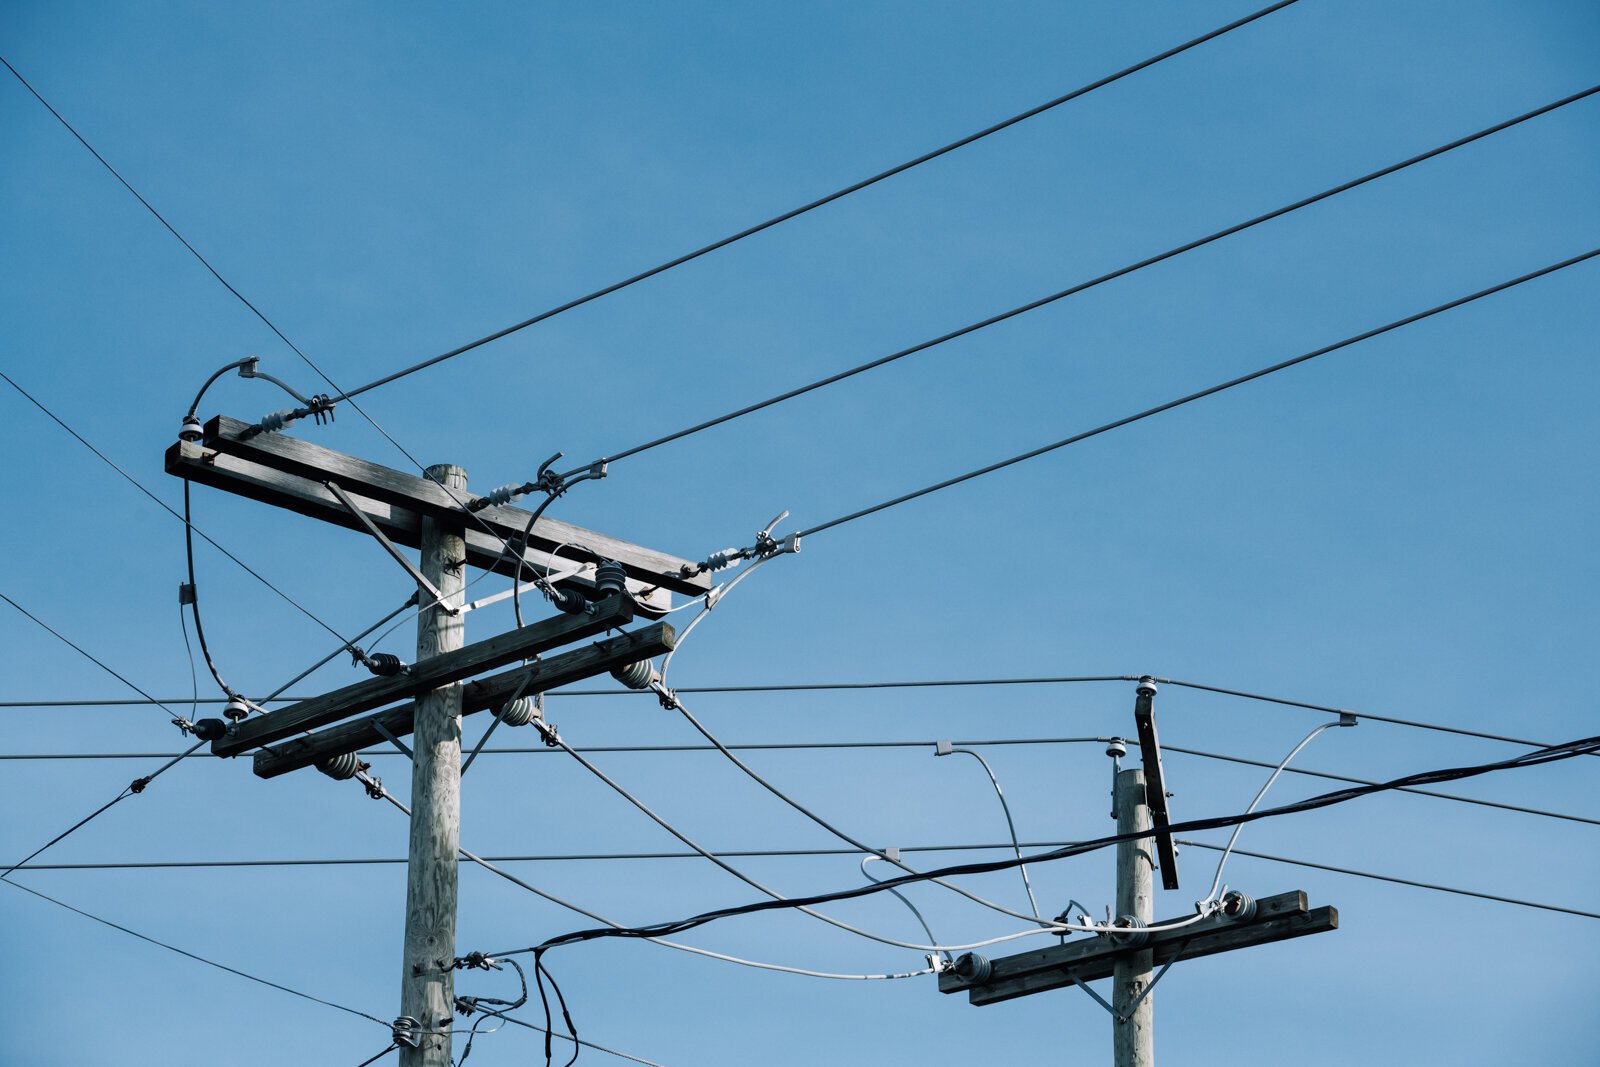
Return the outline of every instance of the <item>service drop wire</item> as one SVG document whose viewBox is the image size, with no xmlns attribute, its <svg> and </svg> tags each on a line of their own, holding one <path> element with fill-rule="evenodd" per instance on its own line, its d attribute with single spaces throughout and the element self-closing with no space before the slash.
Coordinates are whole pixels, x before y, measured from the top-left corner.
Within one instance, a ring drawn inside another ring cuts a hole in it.
<svg viewBox="0 0 1600 1067">
<path fill-rule="evenodd" d="M 966 754 L 977 760 L 987 775 L 1001 805 L 1008 827 L 1014 853 L 1019 861 L 1018 867 L 1030 905 L 1036 918 L 1043 922 L 1031 885 L 1025 863 L 1020 862 L 1023 858 L 1015 825 L 1006 799 L 996 775 L 984 757 L 980 753 L 967 748 L 953 747 L 949 750 L 953 754 Z"/>
<path fill-rule="evenodd" d="M 1331 807 L 1366 796 L 1412 786 L 1450 782 L 1506 770 L 1527 768 L 1600 753 L 1600 736 L 1592 736 L 1525 753 L 1500 761 L 1425 771 L 1369 786 L 1356 786 L 1319 795 L 1272 808 L 1170 824 L 1165 830 L 1172 834 L 1200 832 Z M 626 929 L 609 928 L 575 931 L 524 949 L 494 952 L 496 957 L 527 953 L 604 937 L 655 938 L 688 931 L 730 917 L 865 897 L 889 889 L 935 879 L 981 874 L 1010 869 L 1018 865 L 1015 857 L 955 865 L 927 872 L 904 875 L 866 886 L 857 886 L 795 899 L 789 902 L 759 901 L 718 909 L 682 919 Z M 1158 833 L 1152 828 L 1087 840 L 1025 857 L 1025 862 L 1036 864 L 1080 856 L 1122 843 L 1145 840 Z M 1015 936 L 1049 931 L 1037 930 Z"/>
<path fill-rule="evenodd" d="M 779 553 L 763 557 L 746 567 L 715 597 L 708 593 L 704 610 L 692 620 L 674 649 L 665 659 L 659 676 L 649 684 L 665 708 L 676 711 L 726 758 L 774 796 L 835 837 L 854 848 L 878 857 L 907 872 L 916 873 L 914 868 L 883 850 L 874 848 L 845 833 L 775 786 L 735 755 L 690 712 L 675 692 L 666 686 L 666 674 L 673 658 L 692 629 L 742 580 Z M 1043 924 L 1047 922 L 1037 915 L 1026 915 L 984 898 L 963 887 L 934 878 L 934 883 L 989 909 L 1012 918 Z M 1050 921 L 1045 928 L 1051 932 L 1062 932 L 1069 927 Z M 939 946 L 916 946 L 934 951 Z"/>
<path fill-rule="evenodd" d="M 976 142 L 1218 38 L 1292 5 L 1297 0 L 1281 0 L 1022 112 L 783 213 L 588 294 L 569 301 L 486 336 L 373 381 L 343 395 L 353 397 L 435 365 L 680 266 Z"/>
<path fill-rule="evenodd" d="M 1060 449 L 1248 383 L 1406 326 L 1590 260 L 1600 255 L 1600 247 L 1591 250 L 1333 343 L 1121 418 L 1097 427 L 839 517 L 802 531 L 798 536 L 807 537 Z"/>
<path fill-rule="evenodd" d="M 889 892 L 903 903 L 912 913 L 927 935 L 930 944 L 938 945 L 937 939 L 924 916 L 911 900 L 897 889 L 890 889 Z M 876 883 L 880 880 L 873 877 L 867 867 L 872 862 L 886 862 L 882 857 L 870 853 L 860 858 L 859 865 L 863 877 L 870 882 Z M 938 952 L 947 963 L 951 961 L 951 953 L 941 947 Z"/>
<path fill-rule="evenodd" d="M 1335 727 L 1356 725 L 1357 719 L 1352 719 L 1328 722 L 1314 727 L 1280 762 L 1258 792 L 1246 810 L 1247 815 L 1255 810 L 1271 787 L 1298 753 L 1323 732 Z M 1227 845 L 1218 863 L 1213 882 L 1204 901 L 1211 902 L 1217 899 L 1225 866 L 1243 829 L 1243 822 L 1234 826 Z"/>
</svg>

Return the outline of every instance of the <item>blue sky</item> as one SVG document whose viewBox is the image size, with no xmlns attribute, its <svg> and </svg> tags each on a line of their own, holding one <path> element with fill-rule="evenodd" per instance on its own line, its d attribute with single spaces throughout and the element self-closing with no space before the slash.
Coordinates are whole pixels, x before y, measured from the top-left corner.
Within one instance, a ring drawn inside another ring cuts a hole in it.
<svg viewBox="0 0 1600 1067">
<path fill-rule="evenodd" d="M 1247 4 L 380 5 L 23 3 L 0 9 L 0 51 L 294 343 L 346 388 L 478 337 L 1010 115 L 1244 14 Z M 671 679 L 683 685 L 1150 673 L 1487 732 L 1559 742 L 1597 732 L 1578 686 L 1596 643 L 1596 271 L 1592 262 L 1122 431 L 818 535 L 738 588 L 687 642 Z M 980 319 L 1594 85 L 1600 13 L 1584 3 L 1302 1 L 1247 28 L 767 233 L 363 397 L 364 409 L 423 463 L 459 462 L 479 490 L 523 478 L 557 449 L 580 463 Z M 802 528 L 1600 246 L 1600 101 L 1591 99 L 1243 234 L 820 392 L 618 464 L 551 514 L 689 558 L 741 543 L 784 508 Z M 1597 921 L 1240 857 L 1227 880 L 1259 896 L 1299 887 L 1342 912 L 1339 932 L 1177 965 L 1157 990 L 1157 1052 L 1163 1064 L 1590 1060 Z M 324 387 L 10 79 L 0 91 L 4 370 L 168 503 L 180 497 L 160 458 L 204 376 L 245 354 L 306 392 Z M 979 1009 L 935 992 L 932 981 L 831 982 L 746 970 L 638 944 L 592 943 L 550 957 L 584 1037 L 665 1064 L 914 1062 L 936 1056 L 1107 1061 L 1109 1019 L 1075 990 Z M 1132 685 L 698 696 L 690 707 L 727 742 L 928 741 L 922 748 L 752 753 L 757 768 L 862 838 L 884 846 L 997 842 L 1006 828 L 979 767 L 932 757 L 931 741 L 1130 734 Z M 358 1063 L 388 1040 L 379 1025 L 235 979 L 10 890 L 0 895 L 8 967 L 0 991 L 28 1007 L 3 1038 L 12 1063 Z M 191 692 L 174 588 L 183 577 L 182 527 L 7 388 L 0 431 L 14 464 L 2 590 L 158 697 Z M 403 869 L 370 866 L 21 872 L 16 880 L 156 938 L 384 1019 L 397 1015 Z M 261 782 L 245 763 L 191 759 L 40 858 L 62 863 L 401 856 L 407 828 L 395 812 L 311 771 Z M 1386 796 L 1247 828 L 1244 849 L 1596 911 L 1596 826 L 1417 797 Z M 675 851 L 679 846 L 567 759 L 497 754 L 465 780 L 462 843 L 485 855 Z M 359 631 L 409 593 L 404 576 L 369 540 L 204 489 L 194 521 L 338 630 Z M 826 848 L 834 842 L 711 754 L 612 754 L 596 761 L 695 838 L 718 849 Z M 329 650 L 329 635 L 208 548 L 197 560 L 213 651 L 233 685 L 260 695 Z M 520 862 L 517 875 L 623 921 L 654 921 L 752 899 L 752 891 L 701 861 Z M 1102 745 L 989 747 L 1024 840 L 1061 841 L 1111 832 Z M 0 858 L 20 859 L 160 759 L 0 762 Z M 0 707 L 0 753 L 174 752 L 183 740 L 160 709 Z M 1164 686 L 1157 709 L 1168 744 L 1276 762 L 1319 715 Z M 685 937 L 715 951 L 834 972 L 909 970 L 921 959 L 789 915 L 731 920 Z M 1370 722 L 1321 736 L 1298 759 L 1305 767 L 1368 778 L 1507 757 L 1515 746 Z M 124 698 L 122 686 L 6 607 L 6 701 Z M 527 945 L 589 922 L 466 868 L 461 950 Z M 574 746 L 694 743 L 690 729 L 646 698 L 551 698 L 551 715 Z M 1453 786 L 1460 794 L 1599 818 L 1581 759 Z M 1175 754 L 1166 762 L 1179 818 L 1239 811 L 1264 780 L 1262 769 Z M 1112 900 L 1111 856 L 1105 852 L 1033 870 L 1042 907 Z M 748 872 L 792 894 L 859 884 L 853 856 L 741 860 Z M 915 896 L 943 942 L 998 936 L 1008 920 L 929 888 Z M 407 460 L 346 405 L 333 425 L 293 433 L 404 470 Z M 252 419 L 281 405 L 268 387 L 224 378 L 202 411 Z M 1183 915 L 1209 882 L 1213 854 L 1189 848 L 1157 915 Z M 880 897 L 835 911 L 892 937 L 922 936 L 900 904 Z M 528 1063 L 536 1035 L 514 1030 L 479 1039 L 472 1062 Z M 342 658 L 296 689 L 311 694 L 358 678 Z M 996 873 L 973 886 L 1020 907 L 1018 879 Z M 469 616 L 469 640 L 510 627 L 509 611 Z M 1272 801 L 1320 793 L 1329 783 L 1286 776 Z M 503 996 L 508 978 L 474 978 L 459 991 Z M 386 757 L 377 770 L 404 797 L 406 768 Z M 409 656 L 406 627 L 382 647 Z"/>
</svg>

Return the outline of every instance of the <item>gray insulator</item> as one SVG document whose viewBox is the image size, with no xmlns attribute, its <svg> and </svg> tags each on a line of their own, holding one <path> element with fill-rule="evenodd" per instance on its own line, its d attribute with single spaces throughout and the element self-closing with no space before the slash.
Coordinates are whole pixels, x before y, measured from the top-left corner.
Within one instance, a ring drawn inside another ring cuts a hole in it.
<svg viewBox="0 0 1600 1067">
<path fill-rule="evenodd" d="M 258 424 L 262 432 L 275 432 L 280 430 L 294 419 L 295 409 L 282 409 L 263 416 Z"/>
<path fill-rule="evenodd" d="M 500 486 L 490 490 L 486 497 L 490 504 L 499 506 L 509 504 L 524 492 L 522 485 L 513 483 Z"/>
<path fill-rule="evenodd" d="M 518 727 L 527 725 L 535 719 L 540 717 L 537 712 L 535 701 L 528 697 L 521 697 L 501 707 L 498 713 L 498 718 L 508 726 Z"/>
<path fill-rule="evenodd" d="M 969 952 L 958 957 L 953 966 L 954 973 L 969 984 L 982 984 L 988 981 L 992 972 L 992 964 L 985 956 Z"/>
<path fill-rule="evenodd" d="M 1119 759 L 1127 755 L 1127 746 L 1123 739 L 1117 738 L 1113 738 L 1108 744 L 1105 755 Z"/>
<path fill-rule="evenodd" d="M 609 673 L 618 681 L 628 688 L 638 690 L 648 690 L 652 684 L 660 679 L 660 675 L 650 660 L 646 659 L 614 669 Z"/>
<path fill-rule="evenodd" d="M 223 711 L 223 715 L 228 719 L 236 722 L 247 718 L 250 712 L 247 704 L 240 698 L 236 696 L 230 698 Z"/>
<path fill-rule="evenodd" d="M 1136 917 L 1123 915 L 1118 917 L 1113 921 L 1109 936 L 1112 943 L 1120 947 L 1135 949 L 1143 947 L 1148 942 L 1150 934 L 1144 929 L 1147 923 Z"/>
<path fill-rule="evenodd" d="M 315 765 L 318 770 L 333 779 L 341 781 L 354 777 L 362 768 L 361 762 L 355 752 L 347 752 L 316 763 Z"/>
<path fill-rule="evenodd" d="M 203 436 L 203 426 L 195 416 L 186 416 L 183 420 L 179 435 L 180 440 L 188 442 L 199 442 Z"/>
<path fill-rule="evenodd" d="M 596 567 L 594 582 L 597 590 L 601 598 L 625 591 L 626 571 L 620 563 L 612 560 L 602 560 Z"/>
<path fill-rule="evenodd" d="M 1257 903 L 1254 898 L 1242 892 L 1231 890 L 1223 895 L 1220 904 L 1221 913 L 1231 919 L 1238 921 L 1248 921 L 1254 918 L 1257 912 Z"/>
<path fill-rule="evenodd" d="M 727 548 L 709 556 L 705 565 L 707 569 L 715 572 L 730 566 L 745 557 L 745 551 L 738 548 Z"/>
</svg>

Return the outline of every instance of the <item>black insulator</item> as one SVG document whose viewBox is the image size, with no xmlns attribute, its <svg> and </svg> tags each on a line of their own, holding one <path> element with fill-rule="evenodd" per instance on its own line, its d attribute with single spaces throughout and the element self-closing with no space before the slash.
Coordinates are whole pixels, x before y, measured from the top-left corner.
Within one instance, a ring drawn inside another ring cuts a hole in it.
<svg viewBox="0 0 1600 1067">
<path fill-rule="evenodd" d="M 596 568 L 594 581 L 598 594 L 602 598 L 625 591 L 626 572 L 622 565 L 614 560 L 601 560 Z"/>
<path fill-rule="evenodd" d="M 552 603 L 560 610 L 567 613 L 578 614 L 585 610 L 587 603 L 582 595 L 567 589 L 556 589 L 551 594 Z"/>
<path fill-rule="evenodd" d="M 646 659 L 613 669 L 610 673 L 618 681 L 630 689 L 641 690 L 649 689 L 652 683 L 661 678 L 650 660 Z"/>
<path fill-rule="evenodd" d="M 365 658 L 365 665 L 374 675 L 385 677 L 393 677 L 405 672 L 407 668 L 405 663 L 395 654 L 378 652 L 369 654 Z"/>
<path fill-rule="evenodd" d="M 531 697 L 520 697 L 515 700 L 504 705 L 498 712 L 498 718 L 508 726 L 518 727 L 527 725 L 538 717 L 536 703 Z"/>
<path fill-rule="evenodd" d="M 347 752 L 342 754 L 319 761 L 315 765 L 318 770 L 331 778 L 342 781 L 353 777 L 364 767 L 355 752 Z"/>
<path fill-rule="evenodd" d="M 223 711 L 223 715 L 230 720 L 236 722 L 247 718 L 249 714 L 249 708 L 242 698 L 235 696 L 231 696 Z"/>
<path fill-rule="evenodd" d="M 215 718 L 205 718 L 194 723 L 191 730 L 192 735 L 202 741 L 217 741 L 226 735 L 229 725 L 222 720 Z"/>
<path fill-rule="evenodd" d="M 969 952 L 958 957 L 953 966 L 954 973 L 969 984 L 983 984 L 989 980 L 992 970 L 992 964 L 985 956 Z"/>
</svg>

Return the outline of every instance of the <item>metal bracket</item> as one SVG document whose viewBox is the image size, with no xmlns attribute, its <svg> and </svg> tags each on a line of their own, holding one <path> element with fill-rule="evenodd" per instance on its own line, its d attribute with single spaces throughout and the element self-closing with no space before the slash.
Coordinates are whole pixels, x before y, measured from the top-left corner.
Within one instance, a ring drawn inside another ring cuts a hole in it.
<svg viewBox="0 0 1600 1067">
<path fill-rule="evenodd" d="M 409 759 L 414 760 L 413 753 L 397 736 L 384 726 L 379 718 L 374 717 L 369 720 L 374 730 L 380 734 Z"/>
<path fill-rule="evenodd" d="M 380 544 L 384 549 L 413 579 L 419 586 L 427 591 L 434 601 L 452 615 L 460 613 L 461 607 L 444 603 L 446 597 L 374 523 L 371 519 L 348 495 L 336 482 L 330 480 L 322 483 L 330 490 L 340 503 Z"/>
<path fill-rule="evenodd" d="M 1183 941 L 1174 956 L 1165 963 L 1141 992 L 1129 1004 L 1125 1013 L 1120 1013 L 1104 998 L 1081 979 L 1074 975 L 1069 974 L 1071 981 L 1089 995 L 1106 1010 L 1118 1024 L 1126 1024 L 1131 1018 L 1133 1013 L 1141 1002 L 1150 995 L 1156 985 L 1175 962 L 1180 959 L 1188 943 Z"/>
</svg>

